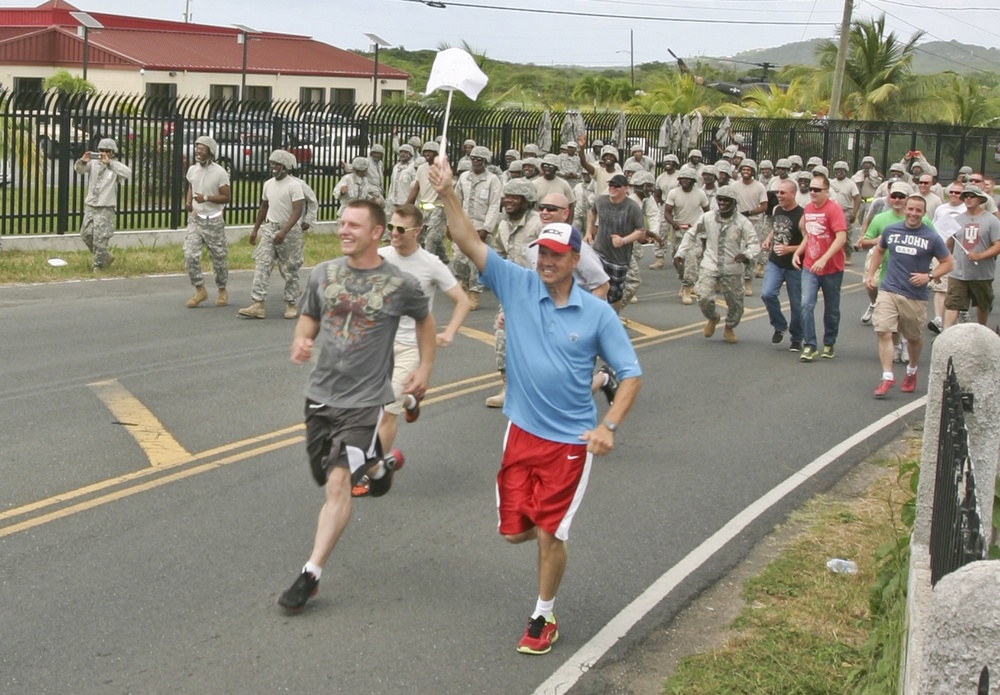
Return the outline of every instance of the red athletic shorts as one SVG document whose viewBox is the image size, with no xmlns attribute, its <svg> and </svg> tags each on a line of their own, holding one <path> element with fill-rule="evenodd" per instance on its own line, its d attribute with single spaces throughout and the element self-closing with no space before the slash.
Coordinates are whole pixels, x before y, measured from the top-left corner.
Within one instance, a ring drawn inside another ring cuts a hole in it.
<svg viewBox="0 0 1000 695">
<path fill-rule="evenodd" d="M 539 438 L 510 423 L 505 437 L 503 458 L 497 478 L 498 531 L 504 535 L 513 535 L 525 532 L 536 526 L 562 540 L 567 540 L 569 528 L 586 490 L 592 459 L 584 444 L 564 444 Z"/>
</svg>

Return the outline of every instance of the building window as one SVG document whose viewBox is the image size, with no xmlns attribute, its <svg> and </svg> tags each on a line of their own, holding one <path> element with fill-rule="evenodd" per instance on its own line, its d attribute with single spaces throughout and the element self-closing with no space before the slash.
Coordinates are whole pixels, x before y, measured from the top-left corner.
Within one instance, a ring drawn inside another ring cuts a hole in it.
<svg viewBox="0 0 1000 695">
<path fill-rule="evenodd" d="M 266 102 L 270 103 L 272 98 L 272 91 L 270 86 L 251 86 L 247 85 L 247 100 L 251 102 Z"/>
<path fill-rule="evenodd" d="M 177 86 L 176 83 L 146 83 L 146 104 L 145 109 L 147 114 L 157 117 L 169 117 L 176 109 Z"/>
<path fill-rule="evenodd" d="M 30 78 L 14 77 L 13 84 L 13 90 L 16 110 L 38 110 L 44 108 L 44 87 L 42 78 Z"/>
<path fill-rule="evenodd" d="M 301 87 L 300 90 L 300 108 L 305 112 L 322 109 L 324 102 L 324 88 Z"/>
<path fill-rule="evenodd" d="M 342 106 L 353 106 L 355 103 L 355 90 L 351 89 L 331 88 L 331 104 Z"/>
<path fill-rule="evenodd" d="M 381 91 L 381 98 L 383 103 L 389 102 L 398 103 L 402 103 L 405 99 L 405 90 L 390 90 L 386 89 Z"/>
<path fill-rule="evenodd" d="M 222 101 L 235 101 L 239 100 L 239 85 L 210 85 L 209 95 L 211 100 Z"/>
</svg>

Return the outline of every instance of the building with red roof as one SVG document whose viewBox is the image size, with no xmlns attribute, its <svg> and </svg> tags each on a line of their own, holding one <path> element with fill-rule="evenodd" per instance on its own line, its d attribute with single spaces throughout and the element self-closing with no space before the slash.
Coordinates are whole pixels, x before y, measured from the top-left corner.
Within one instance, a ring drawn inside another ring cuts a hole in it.
<svg viewBox="0 0 1000 695">
<path fill-rule="evenodd" d="M 256 101 L 289 100 L 312 105 L 371 103 L 376 76 L 376 62 L 304 36 L 180 22 L 98 13 L 87 13 L 100 27 L 85 29 L 75 14 L 81 11 L 63 0 L 51 0 L 33 8 L 0 8 L 0 87 L 22 93 L 43 91 L 42 82 L 61 68 L 78 77 L 83 71 L 99 92 L 141 94 L 151 97 L 201 97 L 217 99 L 238 99 L 245 85 L 247 99 Z M 381 63 L 377 65 L 378 101 L 405 93 L 408 74 Z"/>
</svg>

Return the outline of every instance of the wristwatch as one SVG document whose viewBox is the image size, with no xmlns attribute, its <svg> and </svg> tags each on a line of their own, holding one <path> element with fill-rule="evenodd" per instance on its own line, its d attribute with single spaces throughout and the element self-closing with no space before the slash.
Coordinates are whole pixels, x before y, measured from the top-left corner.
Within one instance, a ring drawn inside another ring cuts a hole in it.
<svg viewBox="0 0 1000 695">
<path fill-rule="evenodd" d="M 617 428 L 617 424 L 609 420 L 605 420 L 603 423 L 606 428 L 613 433 L 616 433 Z"/>
</svg>

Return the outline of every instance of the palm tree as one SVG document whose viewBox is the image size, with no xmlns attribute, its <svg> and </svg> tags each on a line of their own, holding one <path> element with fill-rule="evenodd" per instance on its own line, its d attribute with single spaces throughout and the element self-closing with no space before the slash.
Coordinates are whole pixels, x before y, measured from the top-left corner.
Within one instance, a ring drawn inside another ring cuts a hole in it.
<svg viewBox="0 0 1000 695">
<path fill-rule="evenodd" d="M 967 127 L 993 127 L 1000 122 L 1000 100 L 993 90 L 988 89 L 972 78 L 963 78 L 953 74 L 945 83 L 940 100 L 935 100 L 936 104 L 945 106 L 944 113 L 938 108 L 938 118 L 951 124 Z"/>
<path fill-rule="evenodd" d="M 688 114 L 696 110 L 708 112 L 725 102 L 725 97 L 719 93 L 699 85 L 690 74 L 671 73 L 667 76 L 651 78 L 645 94 L 637 96 L 634 102 L 640 110 L 648 113 L 667 114 Z"/>
<path fill-rule="evenodd" d="M 843 87 L 843 111 L 846 116 L 862 120 L 901 120 L 920 97 L 915 88 L 911 66 L 916 44 L 925 34 L 919 30 L 905 43 L 893 32 L 886 30 L 884 14 L 875 19 L 859 19 L 851 23 Z M 828 98 L 832 88 L 832 81 L 838 46 L 833 40 L 825 40 L 817 47 L 819 92 Z"/>
<path fill-rule="evenodd" d="M 769 89 L 754 86 L 742 95 L 741 104 L 754 116 L 760 118 L 791 118 L 803 116 L 803 112 L 811 112 L 809 96 L 802 79 L 798 78 L 791 81 L 786 89 L 774 84 L 769 85 Z"/>
</svg>

